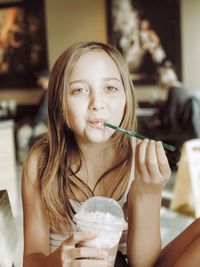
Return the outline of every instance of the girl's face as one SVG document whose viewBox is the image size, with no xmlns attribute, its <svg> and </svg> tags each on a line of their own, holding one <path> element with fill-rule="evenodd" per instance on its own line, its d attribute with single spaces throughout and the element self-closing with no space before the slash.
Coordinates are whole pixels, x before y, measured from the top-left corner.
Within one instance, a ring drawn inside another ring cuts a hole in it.
<svg viewBox="0 0 200 267">
<path fill-rule="evenodd" d="M 107 141 L 109 137 L 113 134 L 113 130 L 104 126 L 103 122 L 107 121 L 119 126 L 123 116 L 126 100 L 125 93 L 119 71 L 114 61 L 106 52 L 98 50 L 87 52 L 80 57 L 74 68 L 71 76 L 68 90 L 67 105 L 67 120 L 71 129 L 74 133 L 76 140 L 78 144 L 85 143 L 101 143 Z"/>
</svg>

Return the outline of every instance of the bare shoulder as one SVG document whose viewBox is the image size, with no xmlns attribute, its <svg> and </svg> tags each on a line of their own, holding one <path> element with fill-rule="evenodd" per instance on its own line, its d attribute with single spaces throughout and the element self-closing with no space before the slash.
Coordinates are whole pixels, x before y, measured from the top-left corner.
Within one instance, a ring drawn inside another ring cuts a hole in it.
<svg viewBox="0 0 200 267">
<path fill-rule="evenodd" d="M 29 153 L 24 164 L 23 169 L 22 181 L 25 182 L 30 183 L 33 185 L 38 186 L 38 173 L 42 163 L 44 160 L 46 155 L 45 150 L 45 145 L 42 145 L 42 144 L 38 146 L 32 148 Z"/>
<path fill-rule="evenodd" d="M 32 197 L 40 199 L 41 197 L 40 193 L 39 180 L 39 171 L 44 163 L 43 163 L 45 156 L 45 151 L 44 147 L 39 145 L 35 147 L 30 151 L 24 164 L 22 176 L 22 196 L 23 200 L 28 200 Z"/>
</svg>

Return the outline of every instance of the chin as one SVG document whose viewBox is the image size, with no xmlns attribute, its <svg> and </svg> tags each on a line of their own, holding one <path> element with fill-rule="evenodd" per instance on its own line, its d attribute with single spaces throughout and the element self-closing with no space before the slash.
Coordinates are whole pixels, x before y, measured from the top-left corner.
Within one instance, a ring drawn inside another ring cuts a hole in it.
<svg viewBox="0 0 200 267">
<path fill-rule="evenodd" d="M 98 135 L 97 133 L 94 137 L 94 135 L 90 136 L 87 136 L 87 139 L 89 143 L 94 143 L 99 144 L 100 143 L 104 143 L 110 138 L 103 135 Z"/>
<path fill-rule="evenodd" d="M 95 144 L 99 144 L 104 143 L 108 140 L 105 140 L 105 138 L 89 138 L 88 141 L 88 143 Z"/>
</svg>

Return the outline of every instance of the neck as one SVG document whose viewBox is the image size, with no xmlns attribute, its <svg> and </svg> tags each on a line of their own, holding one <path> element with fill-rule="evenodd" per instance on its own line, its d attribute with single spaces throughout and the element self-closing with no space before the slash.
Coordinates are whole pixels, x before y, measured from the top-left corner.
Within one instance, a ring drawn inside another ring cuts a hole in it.
<svg viewBox="0 0 200 267">
<path fill-rule="evenodd" d="M 115 151 L 110 147 L 106 146 L 106 144 L 89 144 L 91 145 L 85 144 L 81 144 L 83 145 L 79 146 L 80 150 L 81 150 L 82 154 L 87 166 L 89 165 L 93 165 L 95 169 L 95 165 L 100 165 L 102 168 L 102 164 L 103 165 L 107 166 L 108 164 L 110 166 L 112 163 L 115 155 Z"/>
<path fill-rule="evenodd" d="M 83 156 L 83 164 L 80 173 L 83 178 L 87 176 L 87 183 L 90 187 L 93 190 L 94 186 L 99 178 L 100 177 L 109 169 L 112 167 L 114 160 L 115 155 L 114 150 L 109 147 L 109 148 L 104 144 L 79 144 L 79 147 Z"/>
</svg>

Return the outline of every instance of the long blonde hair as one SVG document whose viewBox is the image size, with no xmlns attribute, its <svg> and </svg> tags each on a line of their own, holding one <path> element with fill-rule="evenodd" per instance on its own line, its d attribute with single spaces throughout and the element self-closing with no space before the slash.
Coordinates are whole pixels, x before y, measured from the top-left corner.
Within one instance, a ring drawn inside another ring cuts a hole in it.
<svg viewBox="0 0 200 267">
<path fill-rule="evenodd" d="M 50 76 L 48 92 L 48 105 L 49 123 L 47 136 L 45 136 L 33 146 L 32 151 L 42 147 L 42 155 L 39 162 L 38 173 L 38 182 L 42 200 L 44 205 L 47 209 L 50 217 L 52 227 L 58 231 L 61 231 L 64 225 L 69 224 L 74 212 L 69 200 L 69 192 L 72 193 L 71 186 L 72 181 L 68 177 L 73 174 L 71 169 L 72 159 L 77 158 L 77 164 L 80 169 L 81 163 L 81 153 L 76 143 L 73 133 L 68 126 L 66 121 L 67 109 L 66 105 L 67 93 L 69 82 L 69 78 L 76 63 L 82 54 L 92 50 L 103 50 L 114 60 L 120 72 L 126 96 L 126 104 L 123 118 L 121 122 L 121 126 L 130 130 L 134 130 L 136 124 L 135 111 L 136 105 L 134 95 L 134 88 L 128 72 L 128 68 L 121 55 L 116 49 L 106 44 L 95 42 L 86 42 L 73 45 L 64 52 L 57 60 L 53 68 Z M 121 164 L 122 169 L 116 182 L 115 189 L 122 180 L 127 181 L 129 176 L 132 156 L 132 151 L 130 143 L 130 139 L 126 136 L 116 132 L 113 136 L 111 142 L 115 146 L 116 152 L 116 160 L 117 164 L 110 169 L 112 170 Z"/>
</svg>

